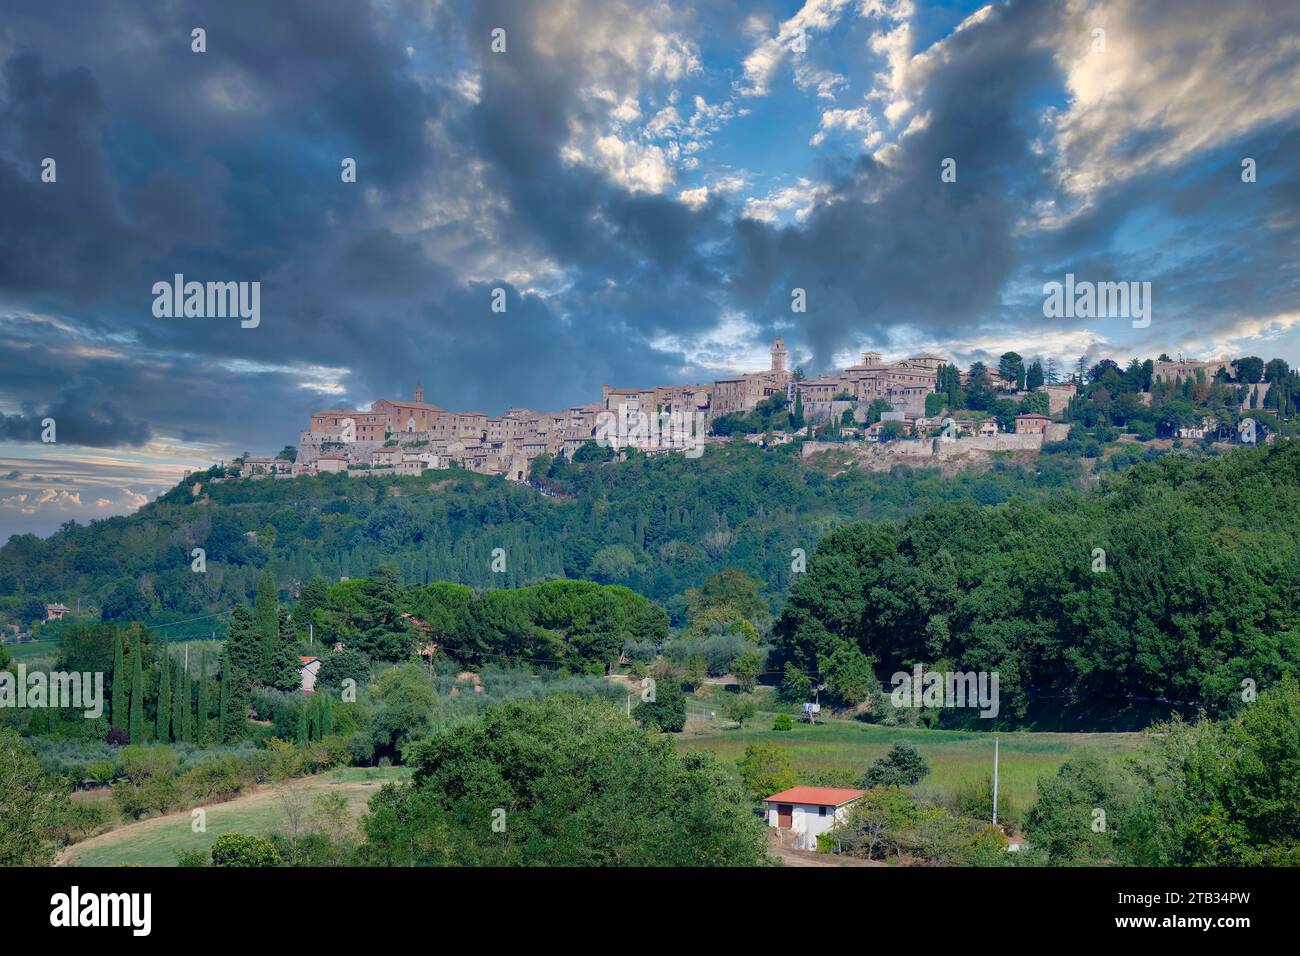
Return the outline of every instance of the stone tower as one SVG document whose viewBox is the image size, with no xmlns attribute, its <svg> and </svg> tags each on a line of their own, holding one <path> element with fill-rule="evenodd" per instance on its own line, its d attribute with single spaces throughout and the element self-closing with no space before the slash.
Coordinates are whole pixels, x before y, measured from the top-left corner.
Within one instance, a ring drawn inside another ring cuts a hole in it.
<svg viewBox="0 0 1300 956">
<path fill-rule="evenodd" d="M 413 401 L 416 403 L 424 403 L 424 390 L 422 386 L 416 386 L 413 395 Z"/>
<path fill-rule="evenodd" d="M 783 339 L 778 338 L 773 341 L 773 346 L 771 350 L 771 371 L 776 372 L 785 372 L 787 364 L 787 351 L 785 347 Z"/>
</svg>

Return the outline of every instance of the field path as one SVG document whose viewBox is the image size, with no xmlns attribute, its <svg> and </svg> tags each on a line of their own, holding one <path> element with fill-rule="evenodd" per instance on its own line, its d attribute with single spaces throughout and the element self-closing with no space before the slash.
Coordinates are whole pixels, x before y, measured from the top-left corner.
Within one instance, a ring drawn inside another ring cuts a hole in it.
<svg viewBox="0 0 1300 956">
<path fill-rule="evenodd" d="M 886 862 L 868 860 L 842 855 L 828 854 L 796 849 L 788 845 L 771 830 L 769 836 L 770 851 L 773 856 L 780 859 L 785 867 L 887 867 Z"/>
</svg>

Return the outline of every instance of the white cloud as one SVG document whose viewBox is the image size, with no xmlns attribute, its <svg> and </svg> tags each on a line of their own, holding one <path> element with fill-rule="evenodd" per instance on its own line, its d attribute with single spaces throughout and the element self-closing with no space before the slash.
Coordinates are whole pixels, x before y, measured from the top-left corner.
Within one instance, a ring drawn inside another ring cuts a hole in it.
<svg viewBox="0 0 1300 956">
<path fill-rule="evenodd" d="M 828 188 L 823 185 L 817 185 L 807 178 L 800 178 L 795 186 L 787 187 L 770 192 L 764 198 L 752 197 L 746 199 L 743 210 L 743 215 L 751 219 L 770 223 L 776 222 L 793 214 L 794 220 L 800 222 L 806 219 L 818 202 L 828 194 Z"/>
<path fill-rule="evenodd" d="M 792 17 L 781 23 L 775 35 L 767 37 L 759 43 L 744 61 L 745 82 L 739 91 L 746 96 L 766 95 L 769 91 L 772 81 L 782 62 L 793 53 L 794 44 L 801 35 L 827 31 L 838 23 L 845 9 L 850 6 L 850 0 L 806 0 L 804 6 Z"/>
<path fill-rule="evenodd" d="M 1086 203 L 1097 190 L 1152 170 L 1174 168 L 1198 152 L 1300 114 L 1300 4 L 1190 2 L 1161 0 L 1071 0 L 1055 44 L 1057 61 L 1064 71 L 1069 104 L 1063 111 L 1047 113 L 1058 153 L 1058 173 L 1063 189 Z M 1104 29 L 1105 50 L 1094 50 L 1093 29 Z"/>
<path fill-rule="evenodd" d="M 878 145 L 883 138 L 877 127 L 875 119 L 868 107 L 864 106 L 852 109 L 831 109 L 823 111 L 818 131 L 810 138 L 810 145 L 817 146 L 824 142 L 828 135 L 834 132 L 865 132 L 862 142 L 865 147 L 872 148 Z"/>
<path fill-rule="evenodd" d="M 707 203 L 709 195 L 709 188 L 701 186 L 696 188 L 683 190 L 679 192 L 678 197 L 680 201 L 694 209 L 698 209 Z"/>
<path fill-rule="evenodd" d="M 616 182 L 633 192 L 661 193 L 671 185 L 674 178 L 665 149 L 653 144 L 643 144 L 621 139 L 614 135 L 606 135 L 596 139 L 594 157 L 597 166 Z"/>
<path fill-rule="evenodd" d="M 1183 350 L 1187 355 L 1214 358 L 1226 355 L 1241 356 L 1260 350 L 1262 344 L 1280 339 L 1293 331 L 1300 331 L 1300 312 L 1288 312 L 1265 316 L 1239 316 L 1224 321 L 1204 331 L 1193 331 L 1183 342 Z"/>
</svg>

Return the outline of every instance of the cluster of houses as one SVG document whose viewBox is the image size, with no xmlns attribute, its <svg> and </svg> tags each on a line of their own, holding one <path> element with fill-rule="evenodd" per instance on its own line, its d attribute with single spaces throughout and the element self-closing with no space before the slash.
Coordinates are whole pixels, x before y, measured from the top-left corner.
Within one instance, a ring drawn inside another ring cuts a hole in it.
<svg viewBox="0 0 1300 956">
<path fill-rule="evenodd" d="M 526 480 L 532 461 L 541 454 L 568 455 L 607 432 L 610 421 L 632 422 L 631 437 L 619 443 L 650 454 L 681 450 L 680 436 L 653 426 L 664 417 L 693 424 L 692 441 L 702 444 L 713 439 L 706 434 L 708 423 L 723 415 L 751 413 L 760 402 L 778 395 L 791 402 L 801 401 L 808 421 L 828 420 L 840 403 L 865 405 L 883 398 L 898 413 L 916 418 L 924 414 L 925 396 L 934 390 L 943 357 L 922 354 L 887 364 L 876 351 L 864 353 L 861 363 L 829 376 L 799 380 L 787 369 L 788 354 L 781 338 L 773 342 L 769 369 L 719 379 L 710 384 L 674 385 L 636 389 L 602 386 L 601 400 L 549 413 L 511 407 L 504 415 L 451 411 L 425 401 L 424 389 L 416 387 L 410 400 L 380 398 L 367 409 L 343 408 L 321 410 L 311 415 L 308 429 L 301 433 L 296 458 L 246 457 L 241 464 L 241 478 L 276 478 L 325 473 L 414 475 L 451 466 L 519 481 Z"/>
<path fill-rule="evenodd" d="M 425 401 L 424 389 L 417 387 L 410 400 L 381 398 L 367 409 L 335 408 L 312 413 L 307 431 L 301 432 L 295 461 L 277 457 L 245 457 L 239 472 L 244 478 L 289 478 L 300 474 L 411 475 L 450 467 L 526 481 L 532 461 L 541 454 L 570 455 L 583 445 L 615 434 L 610 423 L 619 425 L 617 445 L 655 455 L 718 440 L 707 434 L 709 424 L 720 416 L 751 413 L 760 402 L 778 396 L 802 407 L 805 420 L 812 425 L 838 420 L 850 409 L 857 423 L 849 431 L 876 442 L 888 433 L 904 437 L 997 438 L 1000 428 L 993 419 L 926 417 L 925 397 L 935 391 L 944 357 L 922 353 L 888 364 L 877 351 L 864 352 L 859 363 L 831 374 L 804 380 L 789 372 L 784 341 L 773 341 L 770 368 L 700 384 L 628 388 L 602 387 L 600 401 L 548 413 L 513 407 L 501 415 L 448 410 Z M 1048 399 L 1048 413 L 1016 416 L 1014 434 L 1048 436 L 1052 417 L 1063 411 L 1077 391 L 1073 383 L 1041 385 Z M 1154 380 L 1174 382 L 1232 370 L 1228 360 L 1202 361 L 1156 361 Z M 1018 383 L 1004 380 L 991 368 L 987 378 L 997 392 L 1013 397 L 1024 394 Z M 865 425 L 865 411 L 879 399 L 893 409 L 870 426 Z M 680 431 L 657 427 L 660 421 L 686 422 L 689 441 L 684 443 Z M 1202 438 L 1213 425 L 1181 429 L 1179 437 Z"/>
</svg>

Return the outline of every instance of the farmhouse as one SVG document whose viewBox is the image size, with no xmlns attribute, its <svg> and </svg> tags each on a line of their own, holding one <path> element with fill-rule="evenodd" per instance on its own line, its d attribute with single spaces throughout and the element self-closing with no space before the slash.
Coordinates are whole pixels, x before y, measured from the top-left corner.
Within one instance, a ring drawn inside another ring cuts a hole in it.
<svg viewBox="0 0 1300 956">
<path fill-rule="evenodd" d="M 47 621 L 59 620 L 69 613 L 71 609 L 60 603 L 46 604 Z"/>
<path fill-rule="evenodd" d="M 829 831 L 836 823 L 845 821 L 850 805 L 864 794 L 864 790 L 806 786 L 796 786 L 765 798 L 764 803 L 769 826 L 791 832 L 795 837 L 796 846 L 809 849 L 815 848 L 816 835 Z"/>
<path fill-rule="evenodd" d="M 1020 434 L 1041 434 L 1046 432 L 1048 426 L 1051 422 L 1050 418 L 1036 413 L 1027 413 L 1015 415 L 1015 433 Z"/>
</svg>

